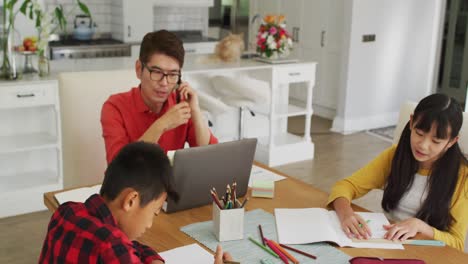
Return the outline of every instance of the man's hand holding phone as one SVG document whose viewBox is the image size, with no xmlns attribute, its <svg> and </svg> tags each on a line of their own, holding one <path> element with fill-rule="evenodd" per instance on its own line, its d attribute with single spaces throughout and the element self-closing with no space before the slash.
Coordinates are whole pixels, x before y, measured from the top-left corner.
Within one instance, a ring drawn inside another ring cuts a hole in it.
<svg viewBox="0 0 468 264">
<path fill-rule="evenodd" d="M 200 111 L 198 97 L 197 93 L 193 89 L 188 82 L 182 81 L 179 85 L 175 92 L 179 94 L 179 99 L 180 97 L 181 102 L 184 101 L 188 102 L 190 107 L 193 111 Z"/>
</svg>

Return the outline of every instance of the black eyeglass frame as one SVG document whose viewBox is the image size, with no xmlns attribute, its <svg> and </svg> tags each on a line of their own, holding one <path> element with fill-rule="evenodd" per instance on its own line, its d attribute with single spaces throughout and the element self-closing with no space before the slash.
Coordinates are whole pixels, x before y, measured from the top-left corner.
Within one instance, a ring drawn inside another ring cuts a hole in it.
<svg viewBox="0 0 468 264">
<path fill-rule="evenodd" d="M 166 81 L 171 84 L 180 84 L 181 78 L 181 74 L 180 70 L 177 74 L 175 73 L 166 73 L 160 68 L 156 66 L 154 66 L 152 67 L 157 69 L 155 69 L 149 68 L 147 64 L 142 62 L 142 66 L 148 70 L 150 74 L 150 78 L 152 81 L 162 81 L 166 76 Z M 162 74 L 160 79 L 158 80 L 152 79 L 153 73 L 158 74 Z M 174 82 L 170 81 L 169 76 L 172 75 L 177 75 L 178 77 L 178 79 Z M 156 73 L 156 71 L 154 70 L 157 70 L 161 73 Z"/>
</svg>

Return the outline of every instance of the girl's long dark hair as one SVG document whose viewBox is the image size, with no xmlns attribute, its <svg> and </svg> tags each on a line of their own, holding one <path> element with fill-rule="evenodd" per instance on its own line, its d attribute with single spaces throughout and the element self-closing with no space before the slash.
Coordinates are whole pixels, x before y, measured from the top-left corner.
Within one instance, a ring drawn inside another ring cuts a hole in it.
<svg viewBox="0 0 468 264">
<path fill-rule="evenodd" d="M 428 192 L 427 197 L 416 215 L 416 217 L 436 228 L 442 230 L 447 230 L 453 219 L 450 213 L 450 207 L 458 179 L 460 164 L 467 164 L 467 161 L 462 152 L 457 142 L 448 149 L 432 166 L 428 180 Z M 415 109 L 413 116 L 413 126 L 425 132 L 429 132 L 434 123 L 437 128 L 437 138 L 445 139 L 448 138 L 453 139 L 458 135 L 463 121 L 463 115 L 461 106 L 454 99 L 442 94 L 433 94 L 422 99 Z M 418 162 L 414 157 L 412 153 L 410 139 L 411 133 L 409 121 L 405 127 L 400 137 L 392 163 L 391 171 L 384 189 L 384 193 L 382 203 L 382 207 L 386 212 L 396 209 L 402 196 L 409 190 L 412 185 L 415 173 L 419 170 Z M 450 128 L 450 135 L 448 135 L 448 128 Z"/>
</svg>

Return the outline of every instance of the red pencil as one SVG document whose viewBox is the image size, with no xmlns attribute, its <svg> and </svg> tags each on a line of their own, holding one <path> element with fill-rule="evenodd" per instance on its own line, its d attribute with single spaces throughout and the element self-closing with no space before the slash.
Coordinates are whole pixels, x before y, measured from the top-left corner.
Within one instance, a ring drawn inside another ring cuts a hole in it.
<svg viewBox="0 0 468 264">
<path fill-rule="evenodd" d="M 288 246 L 283 244 L 278 244 L 282 247 L 298 253 L 311 258 L 313 259 L 317 259 L 317 257 L 308 253 L 302 251 Z"/>
<path fill-rule="evenodd" d="M 220 210 L 224 210 L 223 209 L 221 205 L 220 202 L 216 196 L 213 191 L 210 191 L 210 193 L 214 202 L 216 203 Z"/>
<path fill-rule="evenodd" d="M 289 264 L 288 258 L 282 253 L 280 249 L 279 249 L 269 240 L 265 238 L 264 239 L 265 243 L 276 253 L 285 264 Z"/>
</svg>

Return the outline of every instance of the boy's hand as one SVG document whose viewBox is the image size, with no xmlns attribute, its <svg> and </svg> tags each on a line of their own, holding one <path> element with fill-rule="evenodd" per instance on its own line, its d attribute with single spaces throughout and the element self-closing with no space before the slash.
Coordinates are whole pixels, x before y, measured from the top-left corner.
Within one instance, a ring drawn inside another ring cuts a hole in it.
<svg viewBox="0 0 468 264">
<path fill-rule="evenodd" d="M 214 264 L 223 264 L 223 262 L 224 260 L 231 261 L 233 260 L 231 256 L 228 252 L 223 253 L 222 249 L 220 245 L 218 245 L 216 249 L 216 251 L 214 257 L 215 259 Z"/>
<path fill-rule="evenodd" d="M 159 260 L 155 260 L 150 263 L 152 264 L 163 264 L 165 263 Z"/>
</svg>

